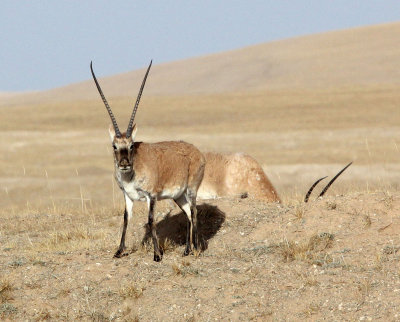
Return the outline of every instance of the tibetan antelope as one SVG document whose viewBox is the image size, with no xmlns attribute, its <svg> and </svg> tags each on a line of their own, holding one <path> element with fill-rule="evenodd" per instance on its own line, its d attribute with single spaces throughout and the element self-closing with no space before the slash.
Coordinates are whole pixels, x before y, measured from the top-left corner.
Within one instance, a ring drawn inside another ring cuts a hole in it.
<svg viewBox="0 0 400 322">
<path fill-rule="evenodd" d="M 247 154 L 239 153 L 225 154 L 213 152 L 205 152 L 206 165 L 203 180 L 198 191 L 198 197 L 201 199 L 210 199 L 222 197 L 249 197 L 269 202 L 281 202 L 281 201 L 274 187 L 269 180 L 259 163 L 253 158 Z M 352 163 L 351 162 L 334 176 L 332 180 L 324 187 L 318 197 L 322 197 L 333 183 Z M 307 203 L 312 192 L 319 182 L 328 177 L 323 177 L 316 181 L 307 192 L 303 202 Z"/>
<path fill-rule="evenodd" d="M 204 153 L 206 161 L 205 171 L 203 180 L 198 191 L 198 197 L 202 199 L 209 199 L 227 196 L 236 197 L 250 197 L 263 200 L 267 202 L 281 202 L 281 201 L 274 187 L 271 183 L 258 162 L 249 155 L 241 153 L 224 154 L 212 152 Z"/>
<path fill-rule="evenodd" d="M 142 93 L 152 62 L 150 62 L 142 83 L 128 126 L 126 133 L 120 133 L 116 120 L 95 76 L 91 63 L 90 67 L 95 84 L 112 121 L 109 131 L 114 152 L 115 178 L 124 195 L 125 207 L 122 236 L 119 247 L 114 256 L 118 258 L 125 255 L 125 238 L 128 220 L 132 218 L 133 200 L 147 201 L 148 209 L 148 225 L 151 232 L 154 249 L 154 261 L 161 261 L 163 252 L 159 245 L 154 220 L 154 208 L 156 200 L 165 199 L 173 199 L 175 202 L 188 217 L 186 244 L 184 255 L 188 255 L 191 251 L 192 244 L 197 249 L 198 243 L 196 198 L 197 192 L 204 175 L 205 160 L 203 154 L 194 146 L 188 143 L 180 141 L 173 141 L 154 143 L 135 142 L 135 138 L 137 130 L 136 124 L 133 123 Z"/>
</svg>

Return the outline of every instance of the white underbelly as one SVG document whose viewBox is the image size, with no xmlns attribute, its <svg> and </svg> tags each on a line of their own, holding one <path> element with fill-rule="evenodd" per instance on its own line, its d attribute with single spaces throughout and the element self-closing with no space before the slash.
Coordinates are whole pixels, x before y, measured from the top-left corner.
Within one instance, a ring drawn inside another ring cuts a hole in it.
<svg viewBox="0 0 400 322">
<path fill-rule="evenodd" d="M 158 200 L 167 199 L 176 199 L 181 196 L 184 192 L 185 191 L 185 187 L 181 187 L 180 186 L 171 188 L 167 189 L 164 189 L 156 195 Z"/>
<path fill-rule="evenodd" d="M 130 184 L 123 184 L 123 188 L 126 194 L 131 200 L 140 201 L 146 201 L 146 198 L 152 195 L 151 193 L 148 193 L 136 187 L 133 183 L 128 183 Z M 170 199 L 176 199 L 181 196 L 184 192 L 185 191 L 185 187 L 178 186 L 176 187 L 171 188 L 167 189 L 164 189 L 156 194 L 155 197 L 157 200 Z"/>
</svg>

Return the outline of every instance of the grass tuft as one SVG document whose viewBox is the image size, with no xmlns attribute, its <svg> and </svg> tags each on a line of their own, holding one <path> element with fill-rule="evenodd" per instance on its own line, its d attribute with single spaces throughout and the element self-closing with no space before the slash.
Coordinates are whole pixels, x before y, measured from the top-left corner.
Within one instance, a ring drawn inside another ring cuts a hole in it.
<svg viewBox="0 0 400 322">
<path fill-rule="evenodd" d="M 35 316 L 35 320 L 38 321 L 52 320 L 52 318 L 53 318 L 51 314 L 48 310 L 49 309 L 41 309 Z"/>
<path fill-rule="evenodd" d="M 393 207 L 394 198 L 392 194 L 388 191 L 384 191 L 384 196 L 383 201 L 387 209 L 392 209 Z"/>
<path fill-rule="evenodd" d="M 121 288 L 119 292 L 120 296 L 124 299 L 137 299 L 141 297 L 142 296 L 145 289 L 145 288 L 138 287 L 133 283 L 132 283 L 129 285 Z"/>
<path fill-rule="evenodd" d="M 3 303 L 8 301 L 12 299 L 11 292 L 13 288 L 11 283 L 8 279 L 4 278 L 0 280 L 0 302 Z"/>
<path fill-rule="evenodd" d="M 172 264 L 172 269 L 175 275 L 179 275 L 183 277 L 189 276 L 189 275 L 193 276 L 197 276 L 201 275 L 199 270 L 197 268 L 191 267 L 191 263 L 187 261 L 182 261 L 181 264 Z"/>
<path fill-rule="evenodd" d="M 331 247 L 333 243 L 334 237 L 331 233 L 322 233 L 311 236 L 307 242 L 297 242 L 285 240 L 276 246 L 277 251 L 283 258 L 284 262 L 289 262 L 294 260 L 298 260 L 307 262 L 311 264 L 316 264 L 321 265 L 327 262 L 331 262 L 331 257 L 327 254 L 323 253 L 323 251 Z"/>
<path fill-rule="evenodd" d="M 0 306 L 0 317 L 3 317 L 11 315 L 17 313 L 18 310 L 17 309 L 13 304 L 9 303 L 5 302 L 7 303 L 2 303 Z"/>
<path fill-rule="evenodd" d="M 171 240 L 169 238 L 165 238 L 165 239 L 159 241 L 159 245 L 164 252 L 168 252 L 173 250 L 176 249 L 177 245 Z"/>
<path fill-rule="evenodd" d="M 337 203 L 335 202 L 327 201 L 326 204 L 328 210 L 335 210 L 337 207 Z"/>
<path fill-rule="evenodd" d="M 106 235 L 105 230 L 97 230 L 95 231 L 90 229 L 89 226 L 81 225 L 77 227 L 73 227 L 69 230 L 62 230 L 50 232 L 44 240 L 37 244 L 35 244 L 33 248 L 37 251 L 40 252 L 44 250 L 51 251 L 58 251 L 60 255 L 65 255 L 67 251 L 85 248 L 89 247 L 92 241 L 99 240 L 106 240 Z M 36 263 L 40 265 L 43 265 L 43 263 Z"/>
<path fill-rule="evenodd" d="M 368 228 L 371 227 L 372 222 L 371 218 L 369 214 L 365 214 L 363 217 L 363 222 L 364 228 Z"/>
<path fill-rule="evenodd" d="M 295 204 L 294 210 L 294 214 L 296 218 L 296 219 L 300 220 L 303 219 L 306 212 L 306 204 L 303 203 L 303 202 L 296 205 Z"/>
</svg>

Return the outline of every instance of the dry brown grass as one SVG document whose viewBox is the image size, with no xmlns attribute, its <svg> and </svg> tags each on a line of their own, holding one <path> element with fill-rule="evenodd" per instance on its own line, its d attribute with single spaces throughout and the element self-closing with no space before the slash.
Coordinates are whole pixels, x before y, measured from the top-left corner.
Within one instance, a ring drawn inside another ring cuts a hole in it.
<svg viewBox="0 0 400 322">
<path fill-rule="evenodd" d="M 143 294 L 144 289 L 137 286 L 136 284 L 132 283 L 132 284 L 125 286 L 124 286 L 120 289 L 119 293 L 123 299 L 136 299 L 140 298 Z"/>
<path fill-rule="evenodd" d="M 276 246 L 277 247 L 277 251 L 282 257 L 286 261 L 300 260 L 315 264 L 321 265 L 329 260 L 329 256 L 322 252 L 331 247 L 334 239 L 334 235 L 327 233 L 320 233 L 320 234 L 311 236 L 307 242 L 298 242 L 285 240 Z M 322 257 L 323 262 L 320 261 Z"/>
<path fill-rule="evenodd" d="M 294 214 L 297 219 L 300 220 L 304 219 L 304 217 L 306 213 L 307 205 L 305 203 L 301 202 L 300 202 L 296 204 L 294 210 L 295 208 Z"/>
<path fill-rule="evenodd" d="M 12 286 L 11 282 L 7 279 L 6 278 L 2 278 L 0 281 L 0 303 L 3 303 L 8 301 L 12 299 L 13 298 L 11 294 L 12 290 Z"/>
<path fill-rule="evenodd" d="M 118 260 L 113 258 L 121 233 L 123 200 L 112 174 L 112 159 L 107 130 L 108 118 L 92 83 L 15 99 L 6 96 L 1 102 L 0 115 L 0 319 L 5 320 L 189 320 L 292 320 L 301 319 L 324 320 L 398 320 L 400 304 L 398 294 L 400 251 L 399 229 L 400 135 L 398 59 L 386 59 L 398 55 L 398 47 L 394 46 L 400 24 L 392 26 L 366 29 L 358 35 L 355 31 L 281 42 L 273 45 L 255 47 L 229 54 L 232 59 L 228 61 L 223 54 L 200 59 L 200 64 L 191 69 L 190 62 L 158 68 L 167 71 L 169 67 L 194 73 L 218 66 L 218 61 L 229 62 L 235 69 L 223 74 L 216 84 L 199 78 L 200 83 L 180 82 L 182 74 L 164 86 L 156 68 L 151 77 L 162 91 L 172 90 L 168 95 L 152 95 L 151 81 L 136 119 L 139 127 L 138 139 L 149 141 L 182 139 L 196 144 L 200 149 L 227 152 L 243 151 L 251 155 L 261 163 L 284 202 L 270 205 L 247 199 L 224 199 L 208 201 L 198 207 L 201 251 L 182 260 L 187 217 L 167 203 L 157 203 L 156 215 L 159 237 L 165 254 L 162 263 L 153 263 L 151 245 L 143 225 L 147 220 L 146 206 L 135 202 L 134 217 L 128 228 L 129 255 Z M 109 80 L 103 84 L 122 128 L 126 125 L 130 112 L 131 98 L 132 75 L 122 75 L 121 81 Z M 315 200 L 322 183 L 317 188 L 307 205 L 302 204 L 304 193 L 317 178 L 327 175 L 331 177 L 350 160 L 355 162 L 332 187 L 322 200 Z M 260 66 L 272 58 L 284 60 L 267 74 Z M 194 95 L 187 87 L 197 85 L 206 92 Z M 246 91 L 230 91 L 235 84 L 246 85 Z M 343 45 L 340 54 L 335 49 L 339 44 Z M 114 92 L 113 83 L 122 87 Z"/>
<path fill-rule="evenodd" d="M 366 88 L 359 93 L 356 89 L 338 91 L 314 91 L 254 93 L 242 94 L 224 94 L 207 97 L 178 97 L 174 100 L 162 97 L 148 98 L 138 116 L 139 140 L 153 141 L 173 139 L 183 139 L 197 145 L 200 149 L 227 152 L 241 151 L 248 153 L 261 163 L 280 195 L 287 196 L 286 202 L 298 195 L 301 200 L 311 183 L 321 176 L 332 176 L 351 159 L 355 162 L 330 189 L 330 195 L 355 190 L 373 191 L 377 189 L 391 191 L 398 188 L 400 173 L 398 142 L 400 117 L 397 111 L 398 89 L 380 89 L 374 90 Z M 107 129 L 107 116 L 99 101 L 68 103 L 61 102 L 48 106 L 34 106 L 35 114 L 29 113 L 31 106 L 23 106 L 19 109 L 8 107 L 0 108 L 0 156 L 0 184 L 0 206 L 14 212 L 19 208 L 35 208 L 47 206 L 54 211 L 54 206 L 68 208 L 79 206 L 84 211 L 103 206 L 117 205 L 120 199 L 120 191 L 113 182 L 111 153 Z M 116 113 L 123 126 L 130 113 L 128 100 L 124 100 Z M 191 110 L 190 116 L 183 112 L 187 107 Z M 320 191 L 318 187 L 311 199 Z M 21 126 L 26 130 L 22 132 L 18 130 Z M 368 149 L 365 143 L 368 138 Z M 387 197 L 388 206 L 391 200 Z"/>
<path fill-rule="evenodd" d="M 181 261 L 181 263 L 180 264 L 176 263 L 172 264 L 172 269 L 175 274 L 175 275 L 185 277 L 189 275 L 198 275 L 199 273 L 199 271 L 191 266 L 191 263 L 188 261 Z"/>
<path fill-rule="evenodd" d="M 177 209 L 170 210 L 170 204 L 161 203 L 157 209 L 158 217 L 157 228 L 160 236 L 164 236 L 164 257 L 161 263 L 152 262 L 152 246 L 145 242 L 146 230 L 143 224 L 146 220 L 145 205 L 136 204 L 134 220 L 128 227 L 128 245 L 132 250 L 126 258 L 112 259 L 119 242 L 122 212 L 104 209 L 81 212 L 79 206 L 66 213 L 36 210 L 34 214 L 27 210 L 19 212 L 17 223 L 12 215 L 4 213 L 1 233 L 2 243 L 0 292 L 1 296 L 0 315 L 3 319 L 19 320 L 24 319 L 43 320 L 47 319 L 88 320 L 106 321 L 111 319 L 132 320 L 155 319 L 187 320 L 193 318 L 197 320 L 218 319 L 313 319 L 348 318 L 357 320 L 364 316 L 374 318 L 395 318 L 398 296 L 390 290 L 396 289 L 400 268 L 400 240 L 398 235 L 400 198 L 397 192 L 391 191 L 391 208 L 386 206 L 387 191 L 353 193 L 345 196 L 328 197 L 307 204 L 305 213 L 299 218 L 299 202 L 292 199 L 292 205 L 268 205 L 252 200 L 221 199 L 208 202 L 207 206 L 199 205 L 200 237 L 206 247 L 196 256 L 183 257 L 186 216 Z M 215 222 L 222 212 L 227 217 L 214 233 L 206 221 Z M 325 204 L 334 202 L 338 206 L 330 210 Z M 42 227 L 37 233 L 30 229 L 36 224 Z M 371 219 L 366 227 L 365 216 L 367 212 Z M 50 222 L 46 225 L 41 225 L 43 219 Z M 173 241 L 172 236 L 184 236 Z"/>
</svg>

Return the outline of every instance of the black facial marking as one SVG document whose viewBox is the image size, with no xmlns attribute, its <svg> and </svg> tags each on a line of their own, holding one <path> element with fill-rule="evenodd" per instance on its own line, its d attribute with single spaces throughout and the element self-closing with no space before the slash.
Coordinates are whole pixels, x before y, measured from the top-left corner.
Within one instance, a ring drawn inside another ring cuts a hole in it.
<svg viewBox="0 0 400 322">
<path fill-rule="evenodd" d="M 124 148 L 120 149 L 120 152 L 121 158 L 127 158 L 128 160 L 128 149 Z"/>
</svg>

